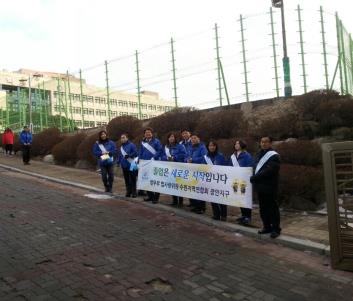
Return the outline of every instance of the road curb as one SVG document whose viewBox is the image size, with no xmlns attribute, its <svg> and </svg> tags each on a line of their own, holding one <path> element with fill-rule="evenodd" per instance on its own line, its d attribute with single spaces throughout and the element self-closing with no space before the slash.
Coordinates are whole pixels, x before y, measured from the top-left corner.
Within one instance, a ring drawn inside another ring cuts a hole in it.
<svg viewBox="0 0 353 301">
<path fill-rule="evenodd" d="M 214 221 L 207 216 L 199 215 L 161 204 L 152 204 L 148 202 L 144 202 L 139 198 L 129 198 L 119 194 L 112 194 L 116 197 L 123 200 L 135 203 L 162 211 L 175 214 L 177 216 L 187 218 L 215 228 L 230 232 L 238 233 L 248 237 L 254 238 L 258 241 L 273 243 L 301 251 L 315 253 L 321 255 L 330 255 L 330 247 L 327 245 L 286 235 L 282 235 L 275 239 L 271 239 L 268 235 L 260 235 L 257 233 L 258 229 L 243 226 L 226 222 Z M 0 167 L 10 171 L 16 172 L 27 175 L 43 179 L 57 183 L 100 193 L 105 192 L 101 189 L 83 184 L 65 180 L 43 175 L 38 173 L 26 171 L 21 169 L 2 164 L 0 164 Z"/>
</svg>

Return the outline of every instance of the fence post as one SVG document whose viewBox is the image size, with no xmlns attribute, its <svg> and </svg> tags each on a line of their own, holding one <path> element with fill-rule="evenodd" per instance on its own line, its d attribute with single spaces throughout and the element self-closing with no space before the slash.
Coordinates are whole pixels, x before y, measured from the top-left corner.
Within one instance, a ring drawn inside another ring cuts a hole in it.
<svg viewBox="0 0 353 301">
<path fill-rule="evenodd" d="M 6 125 L 8 126 L 10 125 L 9 116 L 9 110 L 10 112 L 8 97 L 9 92 L 6 92 Z"/>
<path fill-rule="evenodd" d="M 337 11 L 335 15 L 336 21 L 336 28 L 337 40 L 338 58 L 338 64 L 340 79 L 340 83 L 341 93 L 343 96 L 344 92 L 343 82 L 342 65 L 342 54 L 340 34 L 341 30 L 340 29 L 340 23 Z"/>
<path fill-rule="evenodd" d="M 302 73 L 303 81 L 304 93 L 307 93 L 307 83 L 306 79 L 307 73 L 306 75 L 305 61 L 304 42 L 303 38 L 302 21 L 301 14 L 301 10 L 300 5 L 297 5 L 298 19 L 299 31 L 299 35 L 300 39 L 299 42 L 301 51 L 300 53 L 301 57 Z"/>
<path fill-rule="evenodd" d="M 351 91 L 348 92 L 351 94 L 352 94 L 353 90 L 352 92 L 353 86 L 353 45 L 352 36 L 353 35 L 349 34 L 349 49 L 351 64 Z"/>
<path fill-rule="evenodd" d="M 241 14 L 240 15 L 240 20 L 239 18 L 240 23 L 241 33 L 242 54 L 243 58 L 244 78 L 245 82 L 244 81 L 245 87 L 246 93 L 245 93 L 247 103 L 249 100 L 249 93 L 248 80 L 247 73 L 248 75 L 247 67 L 246 52 L 245 47 L 244 30 L 245 32 L 243 25 L 243 18 Z"/>
<path fill-rule="evenodd" d="M 23 125 L 26 125 L 27 121 L 26 110 L 26 102 L 24 100 L 25 95 L 23 94 L 25 94 L 24 89 L 21 89 L 21 101 L 22 117 Z"/>
<path fill-rule="evenodd" d="M 61 96 L 60 79 L 58 75 L 57 82 L 57 89 L 58 95 L 57 93 L 57 98 L 59 101 L 59 114 L 60 112 L 59 118 L 60 118 L 59 120 L 60 130 L 62 133 L 63 129 L 62 120 L 62 116 L 61 112 L 62 112 Z"/>
<path fill-rule="evenodd" d="M 177 89 L 176 80 L 176 75 L 175 58 L 174 41 L 172 37 L 171 40 L 171 47 L 172 63 L 173 81 L 173 88 L 174 94 L 175 106 L 177 109 L 178 105 Z"/>
<path fill-rule="evenodd" d="M 344 36 L 343 24 L 341 20 L 340 21 L 340 33 L 341 45 L 342 55 L 343 67 L 342 65 L 344 78 L 345 89 L 345 93 L 349 93 L 348 88 L 347 68 L 346 59 L 346 54 L 345 47 Z"/>
<path fill-rule="evenodd" d="M 69 75 L 68 69 L 66 73 L 66 74 L 68 86 L 68 93 L 70 113 L 70 118 L 71 130 L 74 131 L 75 125 L 73 118 L 73 113 L 72 102 L 71 91 L 71 87 Z"/>
<path fill-rule="evenodd" d="M 320 5 L 320 16 L 321 30 L 322 38 L 323 54 L 322 52 L 324 60 L 325 81 L 326 89 L 329 89 L 329 84 L 328 71 L 327 56 L 326 43 L 326 39 L 325 34 L 326 34 L 324 26 L 323 8 Z"/>
<path fill-rule="evenodd" d="M 48 114 L 47 99 L 45 91 L 45 84 L 43 79 L 42 89 L 43 87 L 43 98 L 44 102 L 45 118 L 45 123 L 47 129 L 48 127 Z"/>
<path fill-rule="evenodd" d="M 106 87 L 107 99 L 108 115 L 108 124 L 111 119 L 111 115 L 110 102 L 110 94 L 109 85 L 108 68 L 108 63 L 109 62 L 105 61 L 105 66 L 106 82 Z"/>
<path fill-rule="evenodd" d="M 137 83 L 137 87 L 138 105 L 138 109 L 139 119 L 142 119 L 141 106 L 141 93 L 140 80 L 140 76 L 139 71 L 140 73 L 139 67 L 139 63 L 138 52 L 136 49 L 135 53 L 136 63 L 136 69 Z"/>
<path fill-rule="evenodd" d="M 82 127 L 83 130 L 84 128 L 84 113 L 83 109 L 84 111 L 83 98 L 83 92 L 82 75 L 82 71 L 80 68 L 79 72 L 80 86 L 80 94 L 81 110 Z"/>
<path fill-rule="evenodd" d="M 40 83 L 38 83 L 37 91 L 36 95 L 37 97 L 37 101 L 39 97 L 39 102 L 40 104 L 39 103 L 40 112 L 39 110 L 40 122 L 40 131 L 43 131 L 43 121 L 42 110 L 43 112 L 42 103 L 42 96 L 40 92 Z"/>
<path fill-rule="evenodd" d="M 272 7 L 270 7 L 270 17 L 271 23 L 270 21 L 271 29 L 272 44 L 273 52 L 274 67 L 275 75 L 275 83 L 276 87 L 275 91 L 278 99 L 280 95 L 279 93 L 280 89 L 279 88 L 278 66 L 277 61 L 277 56 L 276 45 L 274 28 L 273 13 Z"/>
<path fill-rule="evenodd" d="M 220 67 L 223 83 L 223 84 L 226 96 L 228 106 L 230 106 L 230 101 L 227 87 L 223 68 L 221 61 L 220 59 L 219 61 L 219 69 Z"/>
<path fill-rule="evenodd" d="M 64 88 L 65 97 L 64 95 L 65 102 L 65 112 L 64 110 L 65 114 L 66 120 L 66 125 L 69 132 L 71 131 L 71 122 L 69 116 L 68 107 L 67 90 L 67 80 L 66 82 L 63 78 Z"/>
<path fill-rule="evenodd" d="M 220 50 L 219 43 L 218 26 L 216 22 L 215 25 L 215 30 L 216 50 L 216 56 L 217 68 L 218 78 L 217 76 L 218 86 L 219 96 L 220 106 L 222 106 L 222 94 L 221 77 L 221 73 L 220 66 L 219 61 L 220 63 L 220 59 L 219 48 Z"/>
</svg>

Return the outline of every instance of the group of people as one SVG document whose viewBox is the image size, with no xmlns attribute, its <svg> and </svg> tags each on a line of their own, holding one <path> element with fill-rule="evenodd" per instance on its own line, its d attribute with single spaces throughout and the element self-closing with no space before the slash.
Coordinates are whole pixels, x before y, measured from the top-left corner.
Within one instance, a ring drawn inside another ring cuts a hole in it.
<svg viewBox="0 0 353 301">
<path fill-rule="evenodd" d="M 28 126 L 24 126 L 22 131 L 20 133 L 19 137 L 19 141 L 21 145 L 21 147 L 23 162 L 25 165 L 29 165 L 30 159 L 30 151 L 32 143 L 32 134 Z M 13 153 L 14 151 L 14 147 L 15 136 L 13 132 L 10 128 L 6 128 L 3 134 L 2 135 L 2 144 L 4 148 L 5 152 L 5 156 L 9 155 L 10 157 Z"/>
<path fill-rule="evenodd" d="M 250 179 L 258 198 L 263 227 L 258 234 L 270 234 L 273 239 L 281 234 L 279 208 L 277 202 L 277 197 L 280 163 L 279 154 L 272 149 L 272 139 L 269 135 L 261 137 L 260 144 L 260 151 L 254 159 L 248 151 L 246 141 L 236 140 L 234 144 L 234 151 L 230 158 L 226 158 L 220 151 L 215 140 L 211 140 L 206 144 L 200 141 L 200 137 L 196 133 L 191 134 L 187 129 L 181 131 L 181 141 L 177 139 L 177 134 L 171 132 L 167 137 L 166 145 L 162 145 L 159 139 L 155 137 L 152 128 L 144 128 L 144 136 L 138 148 L 130 139 L 127 133 L 122 134 L 120 138 L 121 146 L 117 149 L 115 142 L 109 139 L 106 131 L 100 131 L 96 142 L 93 147 L 93 153 L 99 161 L 103 183 L 106 192 L 112 192 L 114 177 L 114 167 L 116 163 L 122 168 L 126 189 L 126 196 L 135 198 L 138 194 L 136 187 L 139 160 L 151 160 L 170 161 L 197 164 L 207 164 L 240 167 L 254 167 L 254 172 Z M 227 205 L 212 203 L 213 219 L 223 221 L 227 220 Z M 191 199 L 189 205 L 194 213 L 203 214 L 206 209 L 206 201 Z M 241 215 L 236 221 L 241 224 L 246 225 L 251 224 L 252 210 L 248 208 L 241 208 Z M 147 191 L 146 202 L 158 203 L 160 194 L 152 191 Z M 183 206 L 183 197 L 172 196 L 172 206 Z"/>
</svg>

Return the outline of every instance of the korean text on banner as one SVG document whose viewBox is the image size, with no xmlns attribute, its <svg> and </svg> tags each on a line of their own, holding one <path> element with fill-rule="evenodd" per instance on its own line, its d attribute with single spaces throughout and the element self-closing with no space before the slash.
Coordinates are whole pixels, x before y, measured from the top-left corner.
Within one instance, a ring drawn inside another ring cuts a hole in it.
<svg viewBox="0 0 353 301">
<path fill-rule="evenodd" d="M 248 167 L 238 167 L 195 164 L 171 162 L 148 160 L 150 161 L 140 160 L 137 189 L 151 191 L 194 199 L 240 207 L 248 208 L 252 208 L 252 186 L 250 182 L 250 178 L 253 173 L 253 169 Z"/>
</svg>

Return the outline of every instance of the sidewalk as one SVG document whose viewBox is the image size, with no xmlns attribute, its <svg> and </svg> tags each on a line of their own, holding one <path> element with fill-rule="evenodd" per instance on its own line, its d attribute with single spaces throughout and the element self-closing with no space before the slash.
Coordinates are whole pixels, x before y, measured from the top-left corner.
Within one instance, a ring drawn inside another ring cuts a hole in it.
<svg viewBox="0 0 353 301">
<path fill-rule="evenodd" d="M 16 156 L 10 157 L 5 157 L 4 154 L 0 154 L 0 166 L 3 165 L 29 172 L 70 182 L 78 183 L 83 185 L 87 188 L 98 189 L 102 189 L 101 179 L 99 174 L 93 171 L 77 169 L 44 163 L 39 161 L 32 160 L 30 166 L 23 165 L 21 158 Z M 329 242 L 327 215 L 311 214 L 296 212 L 282 211 L 281 216 L 282 236 L 287 236 L 310 242 L 319 243 L 328 246 Z M 123 179 L 120 173 L 120 169 L 117 169 L 117 176 L 115 180 L 114 193 L 124 196 L 125 192 Z M 256 233 L 256 228 L 261 228 L 261 223 L 258 210 L 256 207 L 253 211 L 253 217 L 252 228 L 247 227 L 249 233 Z M 229 207 L 228 220 L 228 224 L 234 224 L 236 219 L 239 215 L 239 209 L 235 207 Z M 166 205 L 171 202 L 171 196 L 161 195 L 160 203 Z M 181 213 L 186 213 L 190 210 L 184 206 L 184 209 L 174 209 L 170 211 L 177 210 Z M 210 216 L 212 213 L 211 208 L 208 203 L 206 215 Z M 210 218 L 210 223 L 215 223 Z M 186 199 L 186 204 L 189 202 Z"/>
</svg>

